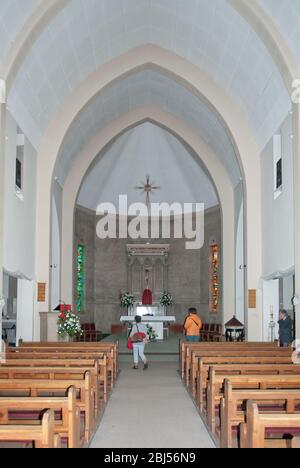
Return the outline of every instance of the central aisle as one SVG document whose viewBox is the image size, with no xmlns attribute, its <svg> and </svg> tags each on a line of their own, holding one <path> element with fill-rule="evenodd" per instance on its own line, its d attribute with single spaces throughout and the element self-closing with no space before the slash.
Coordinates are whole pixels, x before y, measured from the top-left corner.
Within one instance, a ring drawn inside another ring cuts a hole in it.
<svg viewBox="0 0 300 468">
<path fill-rule="evenodd" d="M 204 425 L 180 379 L 178 372 L 178 363 L 153 363 L 147 373 L 142 370 L 136 371 L 132 370 L 129 363 L 122 363 L 121 373 L 111 399 L 109 403 L 99 429 L 90 448 L 214 448 L 214 445 Z"/>
</svg>

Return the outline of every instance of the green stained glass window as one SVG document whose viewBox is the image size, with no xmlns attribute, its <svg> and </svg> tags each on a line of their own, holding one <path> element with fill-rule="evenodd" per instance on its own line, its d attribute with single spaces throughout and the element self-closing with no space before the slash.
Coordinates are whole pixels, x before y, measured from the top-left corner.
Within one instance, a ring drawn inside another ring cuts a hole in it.
<svg viewBox="0 0 300 468">
<path fill-rule="evenodd" d="M 82 245 L 78 245 L 77 250 L 77 311 L 80 313 L 84 311 L 84 307 L 85 285 L 85 247 Z"/>
</svg>

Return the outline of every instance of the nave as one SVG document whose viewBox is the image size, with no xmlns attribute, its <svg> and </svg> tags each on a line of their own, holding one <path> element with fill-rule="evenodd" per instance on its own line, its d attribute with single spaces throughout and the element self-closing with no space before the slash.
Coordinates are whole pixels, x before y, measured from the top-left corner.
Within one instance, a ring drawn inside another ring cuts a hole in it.
<svg viewBox="0 0 300 468">
<path fill-rule="evenodd" d="M 120 376 L 100 426 L 91 444 L 91 448 L 172 448 L 213 448 L 214 444 L 198 414 L 191 399 L 183 385 L 178 372 L 178 363 L 162 362 L 154 362 L 146 373 L 141 369 L 137 372 L 133 371 L 129 363 L 122 363 Z"/>
</svg>

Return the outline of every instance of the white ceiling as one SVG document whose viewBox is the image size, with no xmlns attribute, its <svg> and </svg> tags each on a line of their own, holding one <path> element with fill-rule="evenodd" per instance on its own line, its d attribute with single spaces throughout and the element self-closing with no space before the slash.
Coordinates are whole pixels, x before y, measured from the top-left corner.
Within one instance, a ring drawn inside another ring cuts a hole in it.
<svg viewBox="0 0 300 468">
<path fill-rule="evenodd" d="M 142 44 L 152 43 L 171 50 L 191 61 L 205 71 L 232 96 L 245 112 L 248 117 L 256 139 L 262 148 L 277 130 L 291 107 L 291 102 L 280 75 L 263 43 L 248 25 L 225 0 L 71 0 L 69 4 L 56 16 L 38 38 L 24 62 L 8 100 L 9 106 L 13 115 L 35 146 L 38 147 L 43 133 L 51 119 L 68 94 L 95 69 L 108 60 Z"/>
<path fill-rule="evenodd" d="M 239 183 L 241 176 L 234 149 L 222 125 L 208 107 L 185 88 L 172 80 L 156 71 L 150 70 L 145 70 L 129 77 L 119 83 L 112 85 L 109 89 L 102 93 L 89 104 L 75 121 L 67 135 L 60 152 L 55 174 L 63 184 L 75 158 L 81 150 L 99 130 L 121 115 L 126 113 L 133 109 L 142 107 L 146 105 L 158 105 L 167 111 L 182 119 L 194 128 L 197 132 L 211 147 L 223 163 L 235 187 Z"/>
<path fill-rule="evenodd" d="M 139 202 L 145 203 L 145 194 L 134 188 L 145 183 L 147 173 L 151 176 L 151 181 L 160 187 L 151 198 L 151 202 L 158 203 L 166 202 L 170 204 L 177 202 L 181 204 L 188 203 L 204 203 L 206 209 L 219 204 L 215 190 L 209 178 L 202 168 L 198 157 L 189 153 L 182 143 L 168 132 L 150 123 L 146 123 L 128 131 L 115 142 L 110 147 L 104 154 L 99 156 L 83 183 L 78 200 L 79 204 L 95 211 L 100 203 L 113 203 L 118 212 L 119 195 L 128 195 L 128 204 Z"/>
<path fill-rule="evenodd" d="M 15 38 L 18 33 L 24 25 L 31 14 L 40 1 L 41 0 L 1 0 L 0 21 L 0 61 L 2 61 L 7 52 Z"/>
<path fill-rule="evenodd" d="M 293 52 L 299 66 L 300 66 L 300 49 L 299 45 L 300 41 L 300 0 L 258 0 L 261 5 L 272 18 L 275 24 L 285 39 L 292 52 Z"/>
</svg>

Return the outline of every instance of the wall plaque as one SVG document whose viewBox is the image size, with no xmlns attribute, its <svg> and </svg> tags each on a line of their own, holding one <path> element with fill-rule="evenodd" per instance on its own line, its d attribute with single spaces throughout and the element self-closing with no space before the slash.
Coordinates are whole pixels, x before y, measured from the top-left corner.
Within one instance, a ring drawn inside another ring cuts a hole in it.
<svg viewBox="0 0 300 468">
<path fill-rule="evenodd" d="M 37 288 L 37 300 L 39 303 L 43 303 L 46 302 L 46 283 L 38 283 Z"/>
<path fill-rule="evenodd" d="M 248 297 L 248 308 L 251 309 L 256 309 L 257 307 L 257 291 L 255 290 L 249 290 Z"/>
</svg>

